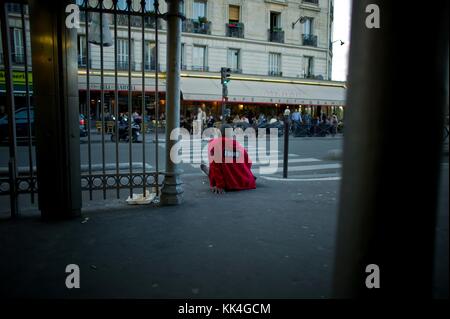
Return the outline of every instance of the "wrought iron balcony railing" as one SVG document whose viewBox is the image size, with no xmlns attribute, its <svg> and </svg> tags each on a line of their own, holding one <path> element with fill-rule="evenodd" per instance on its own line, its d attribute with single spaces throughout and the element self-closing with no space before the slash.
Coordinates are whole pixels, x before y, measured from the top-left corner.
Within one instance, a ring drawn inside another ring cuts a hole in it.
<svg viewBox="0 0 450 319">
<path fill-rule="evenodd" d="M 284 31 L 280 29 L 270 29 L 268 30 L 269 36 L 269 41 L 272 42 L 284 43 Z"/>
<path fill-rule="evenodd" d="M 87 63 L 88 61 L 86 57 L 84 56 L 78 56 L 78 66 L 81 67 L 87 67 Z M 91 61 L 89 58 L 89 67 L 91 67 L 92 66 Z"/>
<path fill-rule="evenodd" d="M 149 71 L 156 71 L 157 67 L 155 63 L 156 62 L 145 62 L 144 65 L 144 70 Z M 161 69 L 159 65 L 158 66 L 158 71 L 161 71 Z"/>
<path fill-rule="evenodd" d="M 316 35 L 308 34 L 303 34 L 302 37 L 302 42 L 304 46 L 312 46 L 317 47 L 317 37 Z"/>
<path fill-rule="evenodd" d="M 152 16 L 147 16 L 145 17 L 144 18 L 144 27 L 147 28 L 153 28 L 153 30 L 156 26 L 156 18 Z M 142 25 L 142 18 L 139 16 L 130 16 L 130 23 L 131 27 L 141 27 Z M 118 16 L 117 14 L 117 24 L 120 26 L 128 26 L 128 15 L 119 14 Z M 162 29 L 161 23 L 158 25 L 159 29 Z M 113 20 L 112 18 L 111 24 L 114 24 Z"/>
<path fill-rule="evenodd" d="M 211 22 L 209 21 L 202 21 L 191 19 L 187 19 L 183 21 L 182 26 L 182 31 L 185 32 L 191 33 L 206 34 L 210 34 L 211 32 Z"/>
<path fill-rule="evenodd" d="M 244 24 L 242 23 L 228 23 L 227 25 L 226 23 L 227 36 L 230 37 L 240 38 L 244 38 Z"/>
<path fill-rule="evenodd" d="M 313 4 L 318 5 L 319 1 L 320 0 L 303 0 L 303 3 Z"/>
<path fill-rule="evenodd" d="M 193 65 L 191 68 L 191 70 L 196 71 L 208 72 L 209 71 L 209 67 L 207 66 L 197 66 Z"/>
<path fill-rule="evenodd" d="M 22 53 L 13 53 L 11 54 L 12 62 L 15 64 L 24 64 L 25 60 L 24 62 L 24 54 Z"/>
<path fill-rule="evenodd" d="M 282 76 L 282 72 L 278 70 L 269 70 L 268 75 L 271 76 Z"/>
<path fill-rule="evenodd" d="M 117 64 L 117 69 L 120 70 L 125 70 L 125 71 L 129 69 L 129 61 L 118 61 Z M 135 62 L 131 62 L 131 70 L 134 71 L 135 71 Z"/>
</svg>

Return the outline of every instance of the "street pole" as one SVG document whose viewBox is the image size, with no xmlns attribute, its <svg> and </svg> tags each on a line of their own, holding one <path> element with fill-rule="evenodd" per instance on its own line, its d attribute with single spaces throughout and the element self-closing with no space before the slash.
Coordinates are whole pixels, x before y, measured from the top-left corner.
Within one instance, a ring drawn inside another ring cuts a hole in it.
<svg viewBox="0 0 450 319">
<path fill-rule="evenodd" d="M 222 115 L 222 124 L 226 123 L 225 122 L 225 112 L 224 101 L 225 99 L 222 93 L 222 99 L 221 103 L 222 113 L 221 111 Z"/>
<path fill-rule="evenodd" d="M 346 130 L 344 140 L 343 180 L 340 189 L 340 202 L 337 231 L 334 278 L 334 298 L 399 298 L 412 299 L 432 297 L 435 242 L 437 209 L 442 141 L 444 107 L 449 94 L 448 81 L 448 1 L 434 2 L 433 32 L 416 28 L 412 33 L 410 24 L 418 21 L 415 17 L 423 17 L 423 7 L 388 0 L 353 0 L 349 65 L 349 79 L 347 97 Z M 426 105 L 426 120 L 421 122 L 420 134 L 411 133 L 411 122 L 395 119 L 399 104 L 408 106 L 408 114 L 422 114 Z M 417 39 L 427 39 L 427 46 L 423 49 L 418 48 Z M 426 70 L 426 81 L 417 77 L 417 70 Z M 370 18 L 367 8 L 374 12 L 374 3 L 380 10 Z M 379 16 L 379 28 L 370 23 Z M 379 288 L 373 284 L 379 280 Z"/>
<path fill-rule="evenodd" d="M 283 164 L 283 178 L 287 178 L 288 176 L 288 162 L 289 142 L 289 116 L 285 115 L 284 118 L 284 145 Z"/>
<path fill-rule="evenodd" d="M 166 0 L 168 5 L 167 20 L 167 71 L 166 90 L 167 94 L 166 121 L 166 146 L 165 151 L 166 169 L 165 176 L 161 192 L 161 205 L 177 205 L 182 203 L 183 199 L 183 191 L 181 177 L 181 170 L 178 165 L 173 162 L 170 157 L 171 148 L 179 141 L 170 139 L 170 135 L 173 130 L 180 127 L 180 74 L 181 52 L 181 0 Z"/>
</svg>

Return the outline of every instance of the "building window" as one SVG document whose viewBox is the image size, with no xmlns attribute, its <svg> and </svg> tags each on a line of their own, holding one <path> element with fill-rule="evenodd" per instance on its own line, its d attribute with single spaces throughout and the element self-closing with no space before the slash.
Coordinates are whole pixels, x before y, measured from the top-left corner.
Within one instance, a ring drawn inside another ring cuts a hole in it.
<svg viewBox="0 0 450 319">
<path fill-rule="evenodd" d="M 187 68 L 185 64 L 185 45 L 183 42 L 181 45 L 181 68 L 182 70 L 186 70 Z"/>
<path fill-rule="evenodd" d="M 240 8 L 239 6 L 231 5 L 229 7 L 229 23 L 231 24 L 235 23 L 239 23 L 240 21 Z"/>
<path fill-rule="evenodd" d="M 278 12 L 270 12 L 270 28 L 271 30 L 276 29 L 281 27 L 281 14 Z"/>
<path fill-rule="evenodd" d="M 306 46 L 312 46 L 317 47 L 317 35 L 316 37 L 313 33 L 314 18 L 306 18 L 304 24 L 303 29 L 304 27 L 304 32 L 302 36 L 302 44 Z"/>
<path fill-rule="evenodd" d="M 127 9 L 127 5 L 126 0 L 118 0 L 117 3 L 117 9 L 121 10 L 125 10 Z"/>
<path fill-rule="evenodd" d="M 206 1 L 200 0 L 194 0 L 193 7 L 193 19 L 197 19 L 201 20 L 201 18 L 206 18 L 207 14 L 206 13 Z"/>
<path fill-rule="evenodd" d="M 128 70 L 130 61 L 129 54 L 128 49 L 129 51 L 129 46 L 128 39 L 117 39 L 117 64 L 118 69 L 124 70 Z M 133 43 L 131 43 L 131 48 L 133 48 Z M 133 70 L 133 65 L 132 68 Z"/>
<path fill-rule="evenodd" d="M 281 27 L 281 14 L 278 12 L 270 12 L 270 20 L 269 37 L 269 41 L 273 42 L 284 43 L 284 32 Z"/>
<path fill-rule="evenodd" d="M 147 70 L 152 70 L 152 71 L 156 70 L 156 45 L 154 41 L 145 41 L 145 45 L 144 52 L 145 50 L 144 63 L 144 69 Z"/>
<path fill-rule="evenodd" d="M 304 59 L 304 77 L 307 78 L 313 78 L 314 76 L 314 62 L 313 57 L 309 56 L 305 56 Z"/>
<path fill-rule="evenodd" d="M 304 34 L 307 35 L 312 35 L 313 33 L 313 18 L 309 18 L 309 17 L 305 19 L 304 26 Z"/>
<path fill-rule="evenodd" d="M 192 69 L 194 70 L 203 71 L 207 71 L 206 54 L 206 47 L 204 46 L 194 46 L 193 49 L 193 64 Z"/>
<path fill-rule="evenodd" d="M 86 41 L 86 37 L 83 35 L 78 35 L 78 41 L 77 45 L 78 53 L 78 66 L 81 67 L 86 67 L 87 65 L 87 60 Z"/>
<path fill-rule="evenodd" d="M 318 5 L 319 0 L 303 0 L 304 3 L 313 4 Z"/>
<path fill-rule="evenodd" d="M 244 24 L 240 22 L 240 6 L 230 5 L 229 8 L 229 22 L 226 26 L 227 28 L 226 32 L 228 37 L 232 37 L 243 38 L 244 36 Z"/>
<path fill-rule="evenodd" d="M 281 54 L 279 53 L 269 53 L 269 75 L 274 76 L 282 76 L 281 67 Z"/>
<path fill-rule="evenodd" d="M 240 50 L 238 49 L 228 49 L 228 67 L 231 68 L 233 73 L 242 73 L 242 71 L 240 65 Z"/>
<path fill-rule="evenodd" d="M 11 45 L 12 53 L 11 51 L 12 62 L 16 64 L 24 64 L 24 47 L 22 33 L 22 29 L 16 28 L 11 28 Z"/>
</svg>

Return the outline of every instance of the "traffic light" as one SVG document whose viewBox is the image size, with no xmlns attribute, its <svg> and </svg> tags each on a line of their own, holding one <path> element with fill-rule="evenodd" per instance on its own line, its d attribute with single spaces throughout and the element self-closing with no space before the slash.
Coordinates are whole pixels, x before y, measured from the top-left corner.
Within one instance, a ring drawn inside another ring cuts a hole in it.
<svg viewBox="0 0 450 319">
<path fill-rule="evenodd" d="M 226 85 L 230 82 L 231 70 L 232 69 L 228 68 L 222 67 L 221 70 L 221 84 Z"/>
</svg>

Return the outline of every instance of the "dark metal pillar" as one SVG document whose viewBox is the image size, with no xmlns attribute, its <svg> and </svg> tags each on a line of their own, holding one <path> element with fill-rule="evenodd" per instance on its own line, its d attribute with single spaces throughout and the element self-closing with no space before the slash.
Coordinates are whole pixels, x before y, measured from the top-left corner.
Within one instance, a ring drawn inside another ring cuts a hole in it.
<svg viewBox="0 0 450 319">
<path fill-rule="evenodd" d="M 30 20 L 33 72 L 33 87 L 35 99 L 36 134 L 36 148 L 39 208 L 44 219 L 63 219 L 79 215 L 81 210 L 80 145 L 78 88 L 77 41 L 77 32 L 76 28 L 68 29 L 65 25 L 66 14 L 65 9 L 68 4 L 76 2 L 67 0 L 61 1 L 44 0 L 40 1 L 31 0 L 30 5 Z"/>
<path fill-rule="evenodd" d="M 440 158 L 442 143 L 443 111 L 448 91 L 448 1 L 434 3 L 432 29 L 415 27 L 423 18 L 423 7 L 389 0 L 362 0 L 353 2 L 351 43 L 344 151 L 344 164 L 338 225 L 334 280 L 335 297 L 378 297 L 407 298 L 430 297 L 432 292 L 432 273 Z M 373 2 L 380 7 L 380 28 L 366 28 L 366 7 Z M 367 289 L 365 282 L 368 275 L 365 271 L 368 264 L 377 264 L 380 271 L 380 288 Z"/>
<path fill-rule="evenodd" d="M 182 1 L 178 0 L 166 0 L 168 5 L 167 20 L 167 71 L 166 90 L 167 94 L 166 121 L 166 171 L 162 189 L 161 190 L 161 204 L 166 205 L 176 205 L 181 204 L 183 197 L 183 191 L 181 179 L 181 171 L 178 167 L 170 158 L 170 151 L 177 141 L 175 140 L 170 140 L 170 135 L 173 129 L 180 127 L 180 74 L 181 52 L 181 5 Z"/>
<path fill-rule="evenodd" d="M 12 64 L 10 42 L 11 44 L 9 29 L 9 21 L 5 3 L 0 3 L 0 16 L 3 52 L 4 56 L 5 75 L 6 99 L 6 109 L 8 113 L 8 135 L 9 157 L 8 161 L 9 175 L 10 206 L 11 212 L 11 217 L 14 218 L 18 217 L 18 205 L 17 182 L 17 164 L 16 160 L 17 156 L 16 135 L 14 88 L 12 76 Z M 29 74 L 25 73 L 25 77 L 27 78 Z M 26 51 L 26 45 L 24 45 L 24 51 Z"/>
</svg>

